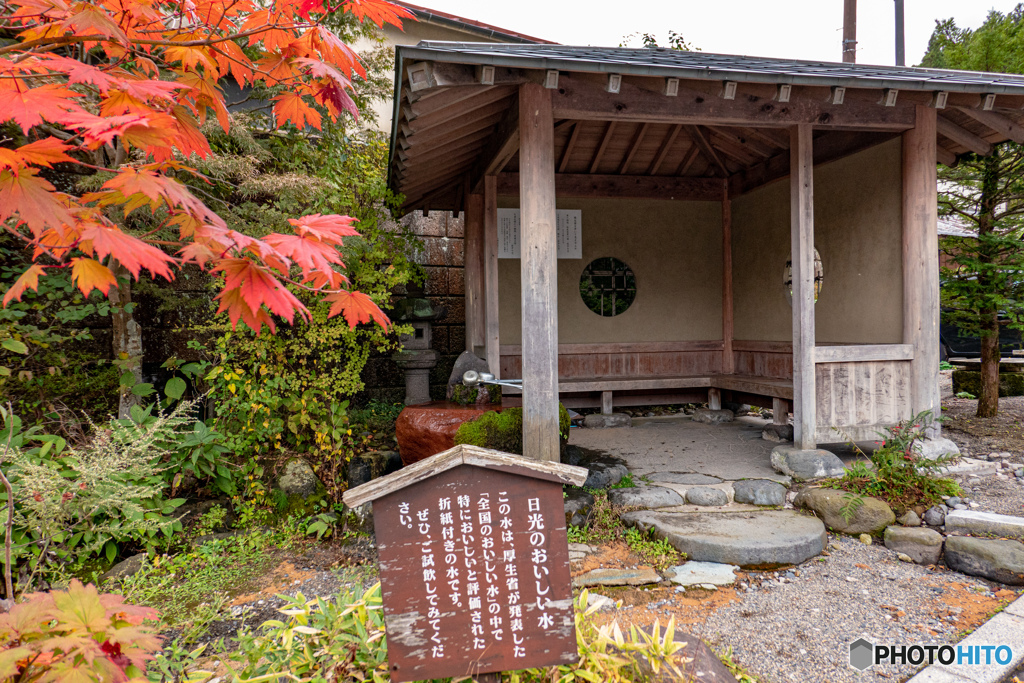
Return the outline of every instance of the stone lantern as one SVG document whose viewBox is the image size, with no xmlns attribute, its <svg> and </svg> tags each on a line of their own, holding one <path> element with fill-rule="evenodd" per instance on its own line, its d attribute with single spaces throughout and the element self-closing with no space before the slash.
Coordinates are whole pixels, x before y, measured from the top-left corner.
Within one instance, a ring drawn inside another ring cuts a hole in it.
<svg viewBox="0 0 1024 683">
<path fill-rule="evenodd" d="M 403 349 L 393 355 L 392 359 L 405 373 L 406 390 L 405 405 L 414 405 L 431 402 L 430 392 L 429 373 L 437 363 L 439 355 L 432 347 L 432 323 L 445 317 L 447 310 L 443 307 L 434 308 L 428 299 L 424 298 L 422 288 L 410 283 L 407 287 L 407 297 L 397 302 L 394 313 L 396 322 L 411 324 L 414 329 L 412 334 L 400 336 Z"/>
</svg>

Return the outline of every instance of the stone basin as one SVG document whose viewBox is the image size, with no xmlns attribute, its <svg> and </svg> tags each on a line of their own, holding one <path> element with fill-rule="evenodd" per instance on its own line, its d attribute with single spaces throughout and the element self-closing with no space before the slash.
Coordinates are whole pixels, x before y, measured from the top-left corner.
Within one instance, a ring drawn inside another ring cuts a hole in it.
<svg viewBox="0 0 1024 683">
<path fill-rule="evenodd" d="M 396 436 L 403 465 L 409 465 L 454 447 L 454 438 L 458 429 L 463 423 L 471 421 L 490 411 L 500 411 L 502 407 L 493 405 L 471 405 L 465 406 L 454 403 L 438 401 L 419 405 L 408 406 L 402 411 L 396 422 Z"/>
</svg>

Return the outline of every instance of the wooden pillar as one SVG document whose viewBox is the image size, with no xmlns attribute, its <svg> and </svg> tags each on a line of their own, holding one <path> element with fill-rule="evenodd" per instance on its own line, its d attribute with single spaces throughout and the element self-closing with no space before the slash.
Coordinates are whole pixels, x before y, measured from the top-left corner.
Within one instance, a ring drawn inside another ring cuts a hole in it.
<svg viewBox="0 0 1024 683">
<path fill-rule="evenodd" d="M 788 402 L 784 399 L 773 397 L 773 423 L 777 425 L 784 425 L 788 424 L 788 415 L 789 411 Z"/>
<path fill-rule="evenodd" d="M 484 344 L 484 356 L 491 372 L 497 378 L 501 378 L 500 357 L 499 315 L 498 254 L 497 215 L 497 176 L 486 176 L 484 180 L 483 219 L 483 274 Z"/>
<path fill-rule="evenodd" d="M 521 271 L 523 395 L 523 455 L 539 460 L 557 462 L 559 457 L 558 372 L 557 256 L 553 129 L 551 91 L 538 84 L 526 83 L 519 90 L 520 134 L 519 164 L 521 221 Z"/>
<path fill-rule="evenodd" d="M 793 336 L 794 444 L 797 449 L 810 450 L 815 448 L 816 408 L 814 352 L 815 343 L 814 276 L 813 127 L 809 124 L 800 124 L 791 128 L 791 172 L 790 176 L 791 194 L 792 321 Z"/>
<path fill-rule="evenodd" d="M 731 200 L 728 195 L 728 180 L 723 180 L 723 187 L 722 211 L 723 285 L 722 321 L 723 325 L 723 350 L 722 373 L 732 375 L 735 371 L 733 348 L 734 329 L 733 278 Z"/>
<path fill-rule="evenodd" d="M 467 200 L 465 216 L 464 251 L 464 283 L 466 334 L 466 350 L 480 356 L 485 355 L 484 272 L 484 197 L 480 194 L 470 194 Z"/>
<path fill-rule="evenodd" d="M 603 415 L 610 415 L 614 413 L 613 404 L 613 391 L 603 391 L 601 395 L 601 411 Z"/>
<path fill-rule="evenodd" d="M 903 176 L 903 296 L 904 343 L 914 345 L 911 378 L 911 399 L 914 414 L 929 410 L 937 418 L 941 409 L 938 380 L 939 350 L 939 276 L 937 228 L 936 109 L 919 104 L 916 114 L 916 126 L 903 134 L 902 172 Z M 936 422 L 928 433 L 932 436 L 939 436 L 939 426 Z"/>
<path fill-rule="evenodd" d="M 721 393 L 720 389 L 714 388 L 710 388 L 708 391 L 708 399 L 709 409 L 714 410 L 721 410 L 722 406 Z"/>
</svg>

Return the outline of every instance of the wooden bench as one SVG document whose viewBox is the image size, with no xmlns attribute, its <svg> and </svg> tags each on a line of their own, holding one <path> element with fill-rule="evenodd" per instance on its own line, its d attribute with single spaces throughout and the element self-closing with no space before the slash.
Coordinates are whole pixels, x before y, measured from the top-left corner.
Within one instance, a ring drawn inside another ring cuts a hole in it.
<svg viewBox="0 0 1024 683">
<path fill-rule="evenodd" d="M 707 390 L 708 402 L 711 409 L 721 409 L 722 391 L 728 391 L 736 398 L 741 398 L 746 402 L 760 403 L 756 397 L 770 398 L 775 422 L 782 424 L 786 423 L 793 397 L 793 380 L 751 375 L 731 375 L 715 374 L 698 376 L 645 377 L 612 377 L 568 378 L 559 380 L 559 394 L 574 394 L 601 393 L 601 412 L 609 415 L 613 410 L 614 392 L 634 392 L 690 389 Z M 520 389 L 506 387 L 503 392 L 507 395 L 517 395 L 521 393 Z"/>
</svg>

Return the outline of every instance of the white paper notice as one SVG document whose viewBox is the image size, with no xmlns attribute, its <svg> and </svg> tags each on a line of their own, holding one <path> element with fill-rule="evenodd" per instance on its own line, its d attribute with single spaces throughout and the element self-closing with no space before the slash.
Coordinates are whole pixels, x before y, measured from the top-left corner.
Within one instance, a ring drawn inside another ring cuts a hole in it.
<svg viewBox="0 0 1024 683">
<path fill-rule="evenodd" d="M 556 210 L 557 259 L 582 259 L 581 210 Z M 498 231 L 498 257 L 516 259 L 521 258 L 521 226 L 519 209 L 497 209 Z"/>
</svg>

